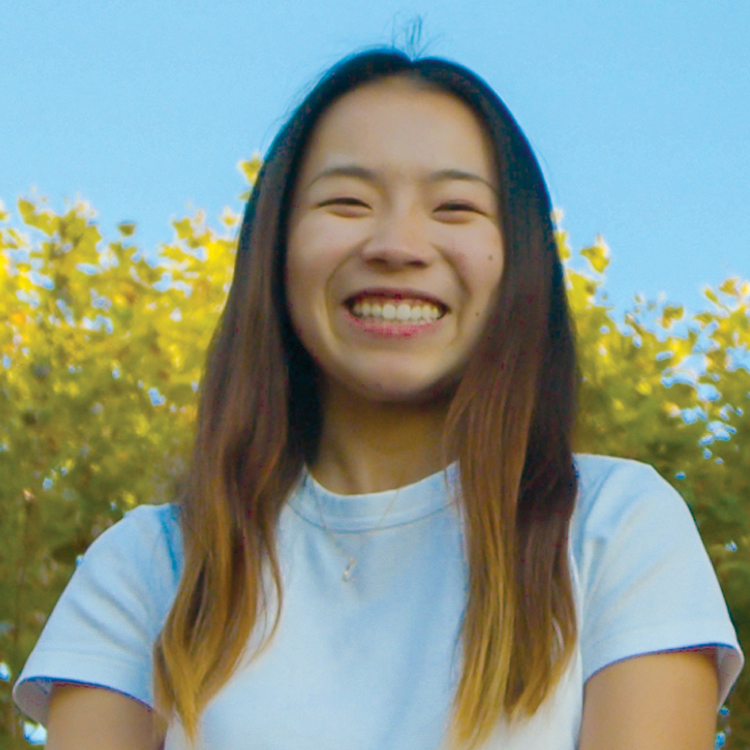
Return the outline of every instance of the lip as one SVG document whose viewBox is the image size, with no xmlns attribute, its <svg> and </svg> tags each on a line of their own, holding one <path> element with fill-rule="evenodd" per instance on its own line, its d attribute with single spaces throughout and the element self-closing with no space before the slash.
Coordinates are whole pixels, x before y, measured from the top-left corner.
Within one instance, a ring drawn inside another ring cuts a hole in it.
<svg viewBox="0 0 750 750">
<path fill-rule="evenodd" d="M 438 306 L 444 314 L 450 311 L 450 307 L 442 300 L 433 294 L 412 288 L 367 287 L 345 297 L 344 304 L 347 309 L 357 298 L 366 297 L 382 297 L 396 300 L 403 299 L 419 299 Z"/>
</svg>

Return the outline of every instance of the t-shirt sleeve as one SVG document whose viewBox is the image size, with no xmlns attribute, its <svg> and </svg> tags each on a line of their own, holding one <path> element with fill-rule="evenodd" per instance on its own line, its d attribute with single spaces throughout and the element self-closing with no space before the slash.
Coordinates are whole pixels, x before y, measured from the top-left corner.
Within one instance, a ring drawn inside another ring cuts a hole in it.
<svg viewBox="0 0 750 750">
<path fill-rule="evenodd" d="M 637 462 L 591 456 L 582 458 L 579 466 L 581 506 L 576 512 L 581 514 L 576 543 L 583 594 L 583 614 L 581 646 L 584 681 L 608 664 L 636 655 L 710 645 L 716 646 L 721 707 L 744 665 L 744 657 L 717 578 L 688 506 L 680 495 L 651 467 Z"/>
<path fill-rule="evenodd" d="M 152 647 L 162 628 L 176 591 L 182 564 L 182 552 L 179 536 L 176 506 L 139 506 L 99 536 L 85 553 L 49 618 L 14 688 L 13 697 L 20 710 L 36 721 L 46 723 L 51 688 L 55 681 L 73 682 L 104 687 L 121 692 L 153 708 L 152 673 Z"/>
</svg>

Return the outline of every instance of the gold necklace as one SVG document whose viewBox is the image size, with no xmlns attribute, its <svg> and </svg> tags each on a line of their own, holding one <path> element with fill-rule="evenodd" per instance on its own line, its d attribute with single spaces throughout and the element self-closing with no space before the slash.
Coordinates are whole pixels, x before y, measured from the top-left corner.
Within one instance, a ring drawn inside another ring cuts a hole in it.
<svg viewBox="0 0 750 750">
<path fill-rule="evenodd" d="M 315 481 L 308 470 L 305 480 L 310 479 L 309 485 L 310 485 L 315 503 L 324 529 L 338 549 L 348 558 L 348 563 L 342 574 L 342 580 L 348 583 L 352 578 L 357 562 L 356 557 L 350 554 L 338 541 L 331 530 L 327 526 L 319 500 L 317 488 L 315 485 Z M 401 488 L 398 488 L 395 493 L 388 507 L 375 528 L 366 531 L 372 532 L 380 530 L 385 519 L 395 503 Z M 364 540 L 361 536 L 357 557 L 361 552 L 364 544 Z"/>
</svg>

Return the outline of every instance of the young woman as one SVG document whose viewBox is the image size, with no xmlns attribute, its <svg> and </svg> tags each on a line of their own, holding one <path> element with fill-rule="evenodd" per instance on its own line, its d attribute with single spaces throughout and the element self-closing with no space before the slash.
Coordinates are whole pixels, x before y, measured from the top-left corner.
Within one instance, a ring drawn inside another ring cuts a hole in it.
<svg viewBox="0 0 750 750">
<path fill-rule="evenodd" d="M 209 354 L 191 469 L 177 504 L 139 507 L 96 540 L 71 579 L 14 689 L 21 710 L 48 725 L 48 749 L 434 750 L 456 747 L 557 750 L 711 749 L 717 712 L 742 668 L 743 657 L 714 573 L 685 502 L 649 467 L 632 461 L 571 453 L 576 374 L 573 340 L 547 190 L 529 144 L 496 94 L 476 75 L 452 63 L 382 51 L 354 55 L 333 68 L 303 102 L 271 146 L 245 213 L 231 292 Z"/>
</svg>

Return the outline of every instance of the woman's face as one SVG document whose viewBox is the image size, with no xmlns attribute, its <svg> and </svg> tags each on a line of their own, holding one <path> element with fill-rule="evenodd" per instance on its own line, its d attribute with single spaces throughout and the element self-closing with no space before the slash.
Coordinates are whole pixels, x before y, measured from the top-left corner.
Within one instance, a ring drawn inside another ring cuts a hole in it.
<svg viewBox="0 0 750 750">
<path fill-rule="evenodd" d="M 286 280 L 288 307 L 295 332 L 317 364 L 329 387 L 341 387 L 376 401 L 421 401 L 436 397 L 459 379 L 494 303 L 503 268 L 503 249 L 491 142 L 473 112 L 456 97 L 395 77 L 360 87 L 339 99 L 321 118 L 310 139 L 294 191 L 287 240 Z"/>
</svg>

